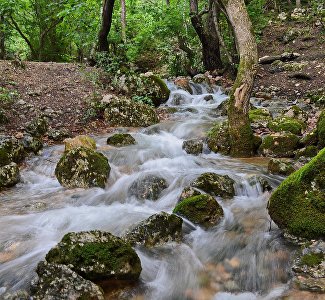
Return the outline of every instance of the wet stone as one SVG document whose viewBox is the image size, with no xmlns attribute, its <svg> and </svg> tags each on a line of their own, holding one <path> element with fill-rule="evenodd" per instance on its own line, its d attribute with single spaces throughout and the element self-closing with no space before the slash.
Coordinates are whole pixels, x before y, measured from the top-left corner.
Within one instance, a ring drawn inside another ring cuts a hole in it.
<svg viewBox="0 0 325 300">
<path fill-rule="evenodd" d="M 193 140 L 188 140 L 183 142 L 182 149 L 186 151 L 189 154 L 197 155 L 201 153 L 202 153 L 203 149 L 203 143 L 201 140 L 195 139 L 191 139 Z"/>
<path fill-rule="evenodd" d="M 0 168 L 0 190 L 5 187 L 10 187 L 15 185 L 19 182 L 20 178 L 19 169 L 16 163 L 11 163 Z"/>
<path fill-rule="evenodd" d="M 44 117 L 39 117 L 30 122 L 26 127 L 26 132 L 27 132 L 33 136 L 37 137 L 41 137 L 42 136 L 47 132 L 48 128 L 48 123 L 46 118 Z"/>
<path fill-rule="evenodd" d="M 22 137 L 21 143 L 26 151 L 28 152 L 32 152 L 35 154 L 37 154 L 43 147 L 41 140 L 28 134 L 24 134 L 23 139 Z"/>
<path fill-rule="evenodd" d="M 108 145 L 112 145 L 117 147 L 121 147 L 131 145 L 136 144 L 136 142 L 132 135 L 125 133 L 118 133 L 108 137 L 107 142 Z"/>
<path fill-rule="evenodd" d="M 191 187 L 185 187 L 182 192 L 179 198 L 178 202 L 180 202 L 185 199 L 190 197 L 197 196 L 203 194 L 200 191 L 195 188 Z"/>
</svg>

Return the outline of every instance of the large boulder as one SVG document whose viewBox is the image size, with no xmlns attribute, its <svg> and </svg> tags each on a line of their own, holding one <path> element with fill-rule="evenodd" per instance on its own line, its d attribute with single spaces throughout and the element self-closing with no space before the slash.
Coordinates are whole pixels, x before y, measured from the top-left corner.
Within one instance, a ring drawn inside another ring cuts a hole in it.
<svg viewBox="0 0 325 300">
<path fill-rule="evenodd" d="M 269 214 L 274 221 L 280 228 L 285 229 L 291 234 L 301 237 L 312 238 L 325 238 L 325 148 L 320 151 L 316 157 L 300 169 L 292 174 L 286 179 L 280 185 L 271 196 L 268 206 Z"/>
<path fill-rule="evenodd" d="M 143 245 L 147 247 L 151 247 L 157 245 L 159 245 L 170 242 L 175 241 L 179 242 L 182 237 L 182 219 L 177 216 L 173 214 L 168 214 L 164 212 L 160 212 L 162 213 L 152 215 L 147 219 L 141 222 L 137 225 L 131 230 L 124 235 L 124 239 L 132 245 Z"/>
<path fill-rule="evenodd" d="M 2 167 L 0 167 L 0 190 L 5 187 L 9 187 L 13 186 L 19 182 L 20 178 L 19 169 L 17 165 L 17 164 L 12 162 L 12 163 L 9 164 Z"/>
<path fill-rule="evenodd" d="M 199 189 L 205 192 L 214 196 L 217 196 L 225 198 L 231 198 L 235 195 L 235 191 L 234 187 L 235 181 L 232 179 L 227 175 L 220 175 L 215 173 L 207 172 L 209 173 L 204 173 L 199 176 L 196 180 L 191 183 L 191 186 Z"/>
<path fill-rule="evenodd" d="M 55 174 L 60 184 L 66 187 L 71 188 L 79 187 L 83 188 L 96 187 L 100 187 L 104 188 L 108 177 L 110 172 L 110 167 L 107 158 L 103 154 L 99 153 L 87 148 L 79 147 L 67 152 L 63 154 L 57 165 L 55 170 Z"/>
<path fill-rule="evenodd" d="M 164 103 L 168 100 L 170 94 L 170 90 L 168 89 L 167 85 L 164 80 L 150 72 L 146 72 L 143 76 L 149 79 L 144 81 L 147 87 L 148 91 L 146 92 L 146 96 L 149 96 L 153 103 L 156 107 Z"/>
<path fill-rule="evenodd" d="M 176 205 L 172 212 L 183 217 L 195 224 L 197 224 L 205 228 L 209 228 L 215 226 L 220 222 L 224 215 L 222 207 L 218 203 L 212 196 L 206 194 L 195 196 L 183 200 Z"/>
<path fill-rule="evenodd" d="M 100 300 L 104 300 L 104 295 L 102 289 L 91 281 L 85 279 L 69 268 L 68 266 L 59 264 L 52 264 L 45 262 L 40 262 L 37 268 L 38 280 L 32 283 L 32 292 L 33 300 L 64 300 L 68 299 L 75 300 L 79 299 Z"/>
<path fill-rule="evenodd" d="M 128 191 L 128 195 L 130 196 L 134 196 L 139 199 L 143 200 L 148 199 L 153 200 L 157 200 L 159 197 L 162 191 L 168 187 L 167 183 L 165 179 L 154 175 L 145 175 L 144 177 L 140 177 L 140 178 L 133 182 Z"/>
<path fill-rule="evenodd" d="M 155 124 L 159 122 L 158 116 L 153 108 L 145 104 L 133 102 L 129 100 L 124 100 L 120 99 L 118 100 L 112 101 L 106 105 L 106 108 L 104 114 L 105 120 L 109 126 L 142 127 L 146 127 Z"/>
<path fill-rule="evenodd" d="M 12 137 L 6 136 L 0 136 L 0 167 L 9 164 L 10 162 L 14 162 L 18 163 L 22 161 L 25 157 L 25 153 L 23 145 L 19 143 L 17 139 Z"/>
<path fill-rule="evenodd" d="M 202 140 L 196 139 L 190 139 L 192 140 L 187 140 L 183 142 L 182 149 L 183 149 L 189 154 L 197 155 L 201 153 L 202 153 L 203 149 L 203 144 Z"/>
<path fill-rule="evenodd" d="M 46 261 L 53 264 L 63 264 L 68 266 L 74 271 L 86 279 L 93 281 L 107 280 L 111 279 L 122 280 L 137 280 L 142 270 L 140 260 L 138 256 L 129 243 L 127 243 L 120 238 L 113 235 L 107 232 L 95 231 L 88 231 L 84 232 L 74 232 L 66 234 L 58 245 L 51 249 L 46 256 Z"/>
<path fill-rule="evenodd" d="M 118 133 L 108 137 L 107 142 L 108 145 L 112 145 L 117 147 L 121 147 L 135 144 L 136 142 L 132 135 L 125 133 Z"/>
<path fill-rule="evenodd" d="M 69 138 L 64 140 L 65 147 L 65 151 L 67 152 L 71 150 L 76 148 L 81 147 L 87 148 L 92 150 L 96 150 L 96 143 L 94 139 L 88 136 L 84 135 L 80 135 L 73 138 Z"/>
<path fill-rule="evenodd" d="M 210 150 L 217 153 L 218 152 L 225 155 L 229 154 L 230 150 L 230 138 L 228 130 L 228 122 L 225 122 L 214 125 L 212 128 L 208 133 L 207 138 L 207 143 Z"/>
<path fill-rule="evenodd" d="M 47 132 L 48 128 L 48 123 L 46 118 L 44 117 L 38 117 L 30 122 L 26 127 L 26 132 L 27 132 L 33 136 L 37 137 L 41 137 L 42 136 Z"/>
<path fill-rule="evenodd" d="M 269 129 L 270 129 L 275 132 L 289 132 L 293 134 L 300 135 L 302 131 L 306 126 L 305 125 L 302 121 L 296 120 L 297 119 L 282 116 L 282 117 L 277 118 L 272 121 L 271 120 L 268 124 Z"/>
<path fill-rule="evenodd" d="M 290 157 L 294 156 L 294 152 L 297 148 L 298 150 L 299 142 L 299 138 L 295 135 L 291 133 L 280 133 L 282 134 L 277 134 L 267 135 L 263 140 L 258 150 L 259 153 L 265 156 L 278 157 Z"/>
</svg>

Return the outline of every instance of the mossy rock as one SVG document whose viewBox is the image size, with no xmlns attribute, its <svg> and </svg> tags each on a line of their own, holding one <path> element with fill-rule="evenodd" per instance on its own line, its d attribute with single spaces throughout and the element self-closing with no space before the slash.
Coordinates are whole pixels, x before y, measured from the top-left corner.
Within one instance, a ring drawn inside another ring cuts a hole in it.
<svg viewBox="0 0 325 300">
<path fill-rule="evenodd" d="M 37 154 L 43 147 L 43 145 L 40 139 L 32 136 L 28 134 L 25 134 L 23 137 L 22 141 L 21 139 L 21 144 L 22 144 L 26 152 L 32 152 L 35 154 Z"/>
<path fill-rule="evenodd" d="M 8 164 L 12 162 L 20 163 L 25 157 L 26 154 L 23 145 L 20 144 L 17 139 L 9 136 L 0 136 L 0 167 Z"/>
<path fill-rule="evenodd" d="M 316 146 L 318 143 L 318 134 L 317 129 L 316 129 L 311 132 L 307 133 L 306 135 L 301 138 L 300 143 L 301 145 L 306 146 Z"/>
<path fill-rule="evenodd" d="M 48 138 L 55 141 L 60 142 L 66 139 L 71 137 L 72 136 L 70 132 L 66 129 L 61 129 L 55 130 L 57 129 L 52 129 L 48 131 Z"/>
<path fill-rule="evenodd" d="M 170 94 L 170 90 L 168 89 L 167 85 L 164 80 L 155 75 L 151 74 L 149 77 L 152 81 L 158 88 L 158 92 L 155 94 L 150 96 L 152 100 L 154 105 L 157 107 L 162 104 L 166 102 L 169 98 Z"/>
<path fill-rule="evenodd" d="M 285 117 L 280 117 L 268 123 L 268 128 L 275 132 L 288 132 L 294 134 L 299 135 L 306 126 L 302 121 L 297 120 L 293 118 Z"/>
<path fill-rule="evenodd" d="M 46 118 L 44 117 L 38 117 L 30 122 L 26 127 L 26 132 L 27 132 L 33 136 L 36 137 L 40 137 L 44 135 L 47 132 L 48 128 L 48 122 Z"/>
<path fill-rule="evenodd" d="M 318 147 L 316 146 L 307 146 L 307 147 L 300 149 L 295 152 L 295 159 L 298 159 L 303 156 L 306 157 L 311 158 L 317 155 L 318 151 Z"/>
<path fill-rule="evenodd" d="M 271 114 L 267 109 L 263 108 L 259 108 L 257 109 L 251 109 L 249 112 L 249 118 L 251 122 L 267 122 L 271 120 L 272 118 Z"/>
<path fill-rule="evenodd" d="M 318 139 L 320 149 L 325 147 L 325 110 L 323 110 L 321 114 L 317 123 L 317 127 Z"/>
<path fill-rule="evenodd" d="M 286 229 L 289 233 L 299 237 L 314 238 L 325 238 L 325 148 L 320 151 L 316 157 L 300 169 L 292 174 L 286 179 L 280 185 L 271 196 L 268 206 L 269 213 L 274 222 L 282 229 Z"/>
<path fill-rule="evenodd" d="M 34 283 L 32 283 L 31 291 L 32 291 L 33 300 L 61 300 L 72 299 L 87 300 L 85 299 L 94 300 L 104 300 L 104 292 L 99 286 L 90 281 L 85 279 L 69 268 L 68 266 L 60 264 L 51 264 L 43 261 L 38 264 L 37 268 L 38 280 Z"/>
<path fill-rule="evenodd" d="M 104 113 L 105 120 L 109 126 L 141 127 L 145 127 L 153 125 L 159 122 L 158 116 L 153 108 L 148 105 L 129 101 L 120 99 L 110 102 L 107 106 Z"/>
<path fill-rule="evenodd" d="M 147 219 L 141 222 L 123 236 L 123 239 L 132 245 L 143 245 L 147 247 L 152 247 L 157 245 L 161 245 L 173 241 L 180 242 L 182 237 L 182 219 L 177 216 L 173 214 L 168 214 L 164 212 L 160 212 L 162 213 L 152 215 Z"/>
<path fill-rule="evenodd" d="M 16 185 L 19 182 L 20 178 L 19 168 L 18 168 L 17 164 L 12 162 L 12 163 L 9 164 L 2 167 L 0 167 L 0 191 L 2 188 L 9 187 Z"/>
<path fill-rule="evenodd" d="M 209 228 L 215 226 L 220 222 L 224 215 L 222 207 L 218 203 L 212 196 L 205 194 L 202 195 L 194 196 L 183 200 L 177 204 L 172 212 L 183 217 L 187 219 L 193 223 L 201 226 L 205 228 Z"/>
<path fill-rule="evenodd" d="M 187 198 L 189 198 L 195 196 L 201 195 L 204 194 L 197 189 L 193 187 L 189 186 L 190 187 L 185 187 L 181 193 L 181 195 L 179 197 L 178 202 L 179 202 Z"/>
<path fill-rule="evenodd" d="M 269 162 L 268 165 L 268 171 L 273 174 L 277 174 L 286 176 L 289 175 L 295 171 L 295 169 L 293 166 L 293 162 L 289 160 L 277 159 L 272 158 Z"/>
<path fill-rule="evenodd" d="M 259 153 L 265 156 L 278 157 L 292 157 L 294 156 L 294 152 L 299 146 L 299 137 L 291 133 L 280 133 L 282 134 L 277 134 L 267 135 L 263 140 L 261 145 L 258 150 L 258 154 Z"/>
<path fill-rule="evenodd" d="M 225 198 L 231 198 L 235 195 L 235 191 L 234 187 L 235 181 L 232 179 L 227 175 L 221 175 L 214 173 L 207 172 L 209 173 L 204 173 L 202 174 L 194 181 L 191 184 L 192 187 L 199 189 L 205 192 L 214 196 L 217 196 Z"/>
<path fill-rule="evenodd" d="M 67 152 L 66 151 L 57 164 L 55 171 L 55 174 L 60 184 L 66 187 L 71 188 L 79 187 L 83 188 L 96 187 L 100 187 L 104 188 L 108 177 L 110 172 L 110 167 L 107 159 L 103 154 L 99 153 L 87 148 L 79 147 Z"/>
<path fill-rule="evenodd" d="M 228 130 L 228 122 L 222 122 L 224 123 L 219 123 L 213 126 L 207 135 L 207 143 L 210 150 L 214 152 L 219 153 L 226 155 L 230 153 L 230 136 Z"/>
<path fill-rule="evenodd" d="M 196 139 L 190 139 L 192 140 L 187 140 L 183 142 L 182 149 L 186 151 L 185 152 L 189 154 L 198 155 L 203 152 L 203 144 L 202 140 Z"/>
<path fill-rule="evenodd" d="M 117 147 L 121 147 L 131 145 L 136 144 L 136 142 L 134 138 L 129 134 L 125 133 L 120 133 L 109 136 L 107 140 L 107 144 L 112 145 Z"/>
<path fill-rule="evenodd" d="M 145 176 L 138 179 L 132 183 L 128 191 L 128 195 L 130 196 L 134 196 L 138 199 L 143 200 L 149 199 L 150 200 L 157 200 L 160 196 L 161 192 L 168 187 L 167 183 L 165 179 L 154 175 L 145 175 Z"/>
<path fill-rule="evenodd" d="M 46 256 L 46 261 L 53 264 L 61 264 L 69 266 L 70 268 L 84 278 L 93 281 L 113 279 L 120 280 L 137 280 L 142 270 L 140 260 L 138 256 L 129 243 L 127 243 L 120 238 L 113 235 L 107 232 L 95 231 L 87 231 L 85 232 L 74 232 L 66 234 L 58 245 L 51 249 Z"/>
<path fill-rule="evenodd" d="M 73 138 L 69 138 L 64 140 L 65 148 L 65 152 L 67 152 L 71 150 L 76 148 L 81 147 L 87 148 L 92 150 L 96 150 L 96 143 L 94 139 L 88 136 L 84 135 L 80 135 Z"/>
</svg>

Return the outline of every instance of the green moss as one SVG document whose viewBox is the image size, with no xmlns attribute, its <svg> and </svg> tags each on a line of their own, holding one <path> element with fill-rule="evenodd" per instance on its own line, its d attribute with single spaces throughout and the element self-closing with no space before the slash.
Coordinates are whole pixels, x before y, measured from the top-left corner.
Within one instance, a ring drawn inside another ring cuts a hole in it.
<svg viewBox="0 0 325 300">
<path fill-rule="evenodd" d="M 218 123 L 213 126 L 207 134 L 207 144 L 211 151 L 218 153 L 218 152 L 225 155 L 229 154 L 230 150 L 230 138 L 228 130 L 228 122 L 224 122 L 222 123 Z"/>
<path fill-rule="evenodd" d="M 305 124 L 302 122 L 292 118 L 286 117 L 281 117 L 276 119 L 273 121 L 268 122 L 268 126 L 272 131 L 277 132 L 289 132 L 295 134 L 301 134 L 302 130 L 305 128 Z"/>
<path fill-rule="evenodd" d="M 310 267 L 316 266 L 317 265 L 321 263 L 324 259 L 324 253 L 308 253 L 310 254 L 303 255 L 301 259 L 301 263 L 302 265 L 306 265 Z"/>
<path fill-rule="evenodd" d="M 115 134 L 107 139 L 107 144 L 112 145 L 119 147 L 120 146 L 124 146 L 131 145 L 136 143 L 135 139 L 129 134 L 123 133 L 117 133 L 119 134 Z"/>
<path fill-rule="evenodd" d="M 325 237 L 325 215 L 324 211 L 325 201 L 325 148 L 307 164 L 299 170 L 292 174 L 282 182 L 272 195 L 269 202 L 269 214 L 276 224 L 281 228 L 285 228 L 293 235 L 309 238 L 321 238 Z"/>
<path fill-rule="evenodd" d="M 318 148 L 315 146 L 307 146 L 306 148 L 300 149 L 296 152 L 295 159 L 297 159 L 302 156 L 307 157 L 312 157 L 316 156 L 318 152 Z"/>
<path fill-rule="evenodd" d="M 261 108 L 257 109 L 253 109 L 249 111 L 249 118 L 251 122 L 268 121 L 272 119 L 272 118 L 269 111 L 265 109 Z"/>
<path fill-rule="evenodd" d="M 222 208 L 212 196 L 205 194 L 202 195 L 194 196 L 183 200 L 177 204 L 173 211 L 174 213 L 186 218 L 195 224 L 201 225 L 207 228 L 214 226 L 220 221 L 223 216 L 223 212 Z"/>
<path fill-rule="evenodd" d="M 317 125 L 317 131 L 318 135 L 319 147 L 321 148 L 325 147 L 325 110 L 323 110 L 319 118 Z"/>
</svg>

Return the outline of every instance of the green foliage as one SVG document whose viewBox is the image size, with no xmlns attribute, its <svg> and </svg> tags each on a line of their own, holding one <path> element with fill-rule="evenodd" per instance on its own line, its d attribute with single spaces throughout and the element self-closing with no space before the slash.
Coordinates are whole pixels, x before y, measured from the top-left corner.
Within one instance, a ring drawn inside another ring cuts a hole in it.
<svg viewBox="0 0 325 300">
<path fill-rule="evenodd" d="M 4 108 L 9 106 L 18 98 L 19 94 L 18 92 L 14 90 L 10 90 L 6 88 L 2 87 L 0 87 L 0 107 Z"/>
<path fill-rule="evenodd" d="M 132 101 L 139 103 L 148 104 L 146 105 L 154 106 L 151 98 L 147 96 L 143 96 L 135 95 L 132 97 Z"/>
<path fill-rule="evenodd" d="M 251 0 L 247 6 L 247 9 L 251 20 L 253 25 L 254 32 L 258 40 L 260 38 L 259 37 L 262 33 L 262 31 L 268 23 L 269 18 L 266 12 L 265 7 L 267 3 L 267 0 Z"/>
<path fill-rule="evenodd" d="M 324 259 L 324 254 L 320 252 L 321 253 L 311 253 L 303 255 L 301 259 L 301 263 L 302 265 L 306 265 L 310 267 L 316 266 L 317 265 L 321 263 Z"/>
</svg>

